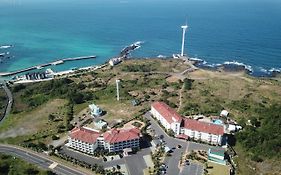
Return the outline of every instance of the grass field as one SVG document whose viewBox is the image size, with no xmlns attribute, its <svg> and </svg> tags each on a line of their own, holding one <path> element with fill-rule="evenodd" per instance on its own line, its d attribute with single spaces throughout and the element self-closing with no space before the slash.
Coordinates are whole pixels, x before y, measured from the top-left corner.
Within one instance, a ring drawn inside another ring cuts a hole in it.
<svg viewBox="0 0 281 175">
<path fill-rule="evenodd" d="M 43 170 L 33 165 L 26 162 L 21 159 L 11 156 L 0 153 L 0 174 L 3 175 L 9 174 L 18 175 L 22 175 L 26 174 L 32 175 L 49 175 L 54 174 L 50 171 Z"/>
<path fill-rule="evenodd" d="M 218 115 L 222 109 L 227 109 L 230 113 L 230 117 L 238 121 L 247 119 L 258 116 L 258 109 L 266 107 L 273 103 L 277 103 L 281 104 L 281 83 L 280 78 L 273 79 L 255 78 L 246 75 L 242 72 L 216 72 L 204 70 L 199 70 L 182 75 L 181 72 L 190 67 L 181 60 L 142 59 L 138 60 L 127 60 L 112 68 L 108 66 L 94 72 L 86 73 L 80 76 L 69 77 L 73 82 L 65 88 L 75 85 L 82 94 L 89 93 L 93 95 L 93 98 L 85 100 L 81 103 L 75 104 L 73 109 L 74 117 L 84 112 L 90 103 L 95 103 L 108 113 L 102 117 L 110 123 L 120 119 L 125 120 L 133 117 L 139 114 L 142 109 L 149 109 L 152 102 L 158 100 L 165 101 L 169 105 L 179 111 L 182 115 L 187 116 L 193 114 Z M 57 99 L 55 95 L 51 96 L 47 94 L 33 94 L 32 99 L 42 105 L 33 108 L 29 108 L 29 102 L 23 99 L 23 95 L 27 96 L 31 92 L 35 89 L 43 87 L 48 90 L 46 86 L 47 81 L 40 84 L 29 85 L 27 89 L 20 90 L 14 94 L 15 98 L 15 104 L 13 108 L 14 113 L 0 126 L 0 138 L 4 141 L 17 144 L 22 141 L 28 139 L 39 140 L 49 144 L 52 135 L 58 133 L 58 126 L 64 124 L 64 120 L 66 113 L 66 106 L 69 98 L 66 94 L 63 99 Z M 246 153 L 238 146 L 236 148 L 239 156 L 236 160 L 238 164 L 238 174 L 252 174 L 252 168 L 260 169 L 261 172 L 270 173 L 270 168 L 266 172 L 259 163 L 257 164 L 249 160 Z M 120 78 L 120 101 L 116 101 L 116 89 L 115 80 Z M 190 89 L 185 87 L 184 78 L 190 78 L 192 81 Z M 56 118 L 58 122 L 52 122 L 48 121 L 49 114 L 53 114 Z M 134 106 L 130 103 L 135 98 L 142 103 L 138 106 Z M 265 166 L 273 165 L 279 161 L 269 160 Z M 61 84 L 57 83 L 57 88 L 66 83 L 62 82 Z M 61 134 L 66 134 L 64 130 Z"/>
<path fill-rule="evenodd" d="M 57 133 L 57 126 L 63 122 L 64 110 L 64 106 L 66 103 L 66 101 L 61 99 L 55 99 L 46 103 L 31 111 L 14 114 L 9 115 L 7 119 L 0 125 L 0 139 L 2 140 L 6 138 L 23 137 L 20 139 L 9 139 L 13 142 L 18 143 L 23 139 L 23 140 L 31 138 L 36 139 L 34 140 L 48 139 L 47 137 Z M 53 115 L 57 116 L 57 122 L 52 122 L 48 121 L 49 114 L 53 114 Z"/>
<path fill-rule="evenodd" d="M 209 173 L 207 174 L 212 175 L 229 175 L 230 168 L 228 166 L 224 165 L 217 164 L 212 162 L 208 162 L 208 167 L 212 167 L 213 168 L 209 168 L 208 171 Z"/>
</svg>

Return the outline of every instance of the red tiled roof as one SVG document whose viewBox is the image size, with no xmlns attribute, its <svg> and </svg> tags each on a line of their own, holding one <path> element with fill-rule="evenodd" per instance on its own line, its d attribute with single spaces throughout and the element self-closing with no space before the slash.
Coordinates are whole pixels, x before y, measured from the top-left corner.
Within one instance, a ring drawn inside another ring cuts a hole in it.
<svg viewBox="0 0 281 175">
<path fill-rule="evenodd" d="M 210 123 L 198 121 L 193 119 L 184 119 L 184 128 L 191 129 L 189 130 L 197 131 L 201 132 L 208 133 L 216 135 L 223 135 L 224 133 L 224 127 L 222 125 L 218 125 Z"/>
<path fill-rule="evenodd" d="M 75 128 L 71 131 L 70 136 L 73 139 L 79 140 L 87 143 L 95 143 L 97 139 L 100 135 L 101 134 L 92 130 L 87 129 L 82 127 L 83 128 Z"/>
<path fill-rule="evenodd" d="M 180 122 L 182 121 L 182 117 L 172 108 L 170 107 L 166 104 L 162 102 L 154 102 L 153 104 L 152 102 L 152 107 L 156 110 L 157 110 L 160 115 L 164 118 L 165 118 L 166 121 L 171 124 L 171 123 L 176 122 Z"/>
<path fill-rule="evenodd" d="M 140 130 L 138 128 L 124 129 L 117 129 L 115 128 L 110 130 L 106 132 L 105 132 L 103 136 L 105 141 L 109 143 L 116 143 L 129 140 L 138 139 L 140 138 Z"/>
</svg>

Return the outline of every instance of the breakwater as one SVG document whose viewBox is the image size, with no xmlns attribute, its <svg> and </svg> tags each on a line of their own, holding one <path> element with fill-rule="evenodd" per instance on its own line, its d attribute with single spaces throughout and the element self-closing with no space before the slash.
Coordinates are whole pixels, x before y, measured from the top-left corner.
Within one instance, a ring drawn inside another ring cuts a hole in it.
<svg viewBox="0 0 281 175">
<path fill-rule="evenodd" d="M 62 64 L 65 62 L 70 61 L 74 61 L 86 59 L 93 59 L 97 57 L 98 56 L 92 55 L 94 56 L 85 56 L 69 58 L 65 58 L 54 61 L 48 63 L 37 65 L 30 67 L 14 71 L 8 72 L 0 72 L 0 78 L 2 75 L 2 77 L 6 76 L 10 76 L 25 72 L 37 69 L 41 69 L 41 68 L 53 65 Z"/>
</svg>

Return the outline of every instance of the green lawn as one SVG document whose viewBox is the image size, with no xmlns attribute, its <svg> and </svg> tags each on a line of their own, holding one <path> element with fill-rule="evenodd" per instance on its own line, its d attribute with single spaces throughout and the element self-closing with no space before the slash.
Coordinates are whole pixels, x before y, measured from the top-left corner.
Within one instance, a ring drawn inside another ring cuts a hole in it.
<svg viewBox="0 0 281 175">
<path fill-rule="evenodd" d="M 50 171 L 43 170 L 31 164 L 26 162 L 19 158 L 4 154 L 0 153 L 0 174 L 3 175 L 9 174 L 10 175 L 51 175 L 54 174 Z"/>
<path fill-rule="evenodd" d="M 217 164 L 212 162 L 208 162 L 208 167 L 212 167 L 213 168 L 208 168 L 209 175 L 229 175 L 229 170 L 230 170 L 229 166 Z"/>
</svg>

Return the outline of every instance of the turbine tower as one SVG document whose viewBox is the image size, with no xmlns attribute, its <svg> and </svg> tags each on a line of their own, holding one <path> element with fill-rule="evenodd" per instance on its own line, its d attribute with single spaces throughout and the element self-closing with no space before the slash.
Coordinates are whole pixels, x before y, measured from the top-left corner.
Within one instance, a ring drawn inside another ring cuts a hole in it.
<svg viewBox="0 0 281 175">
<path fill-rule="evenodd" d="M 119 86 L 120 80 L 118 79 L 117 78 L 116 83 L 117 97 L 117 101 L 121 100 L 120 99 L 119 92 Z"/>
<path fill-rule="evenodd" d="M 182 40 L 181 56 L 183 57 L 184 56 L 184 52 L 185 40 L 185 34 L 188 27 L 187 24 L 182 26 L 181 27 L 183 31 Z"/>
</svg>

